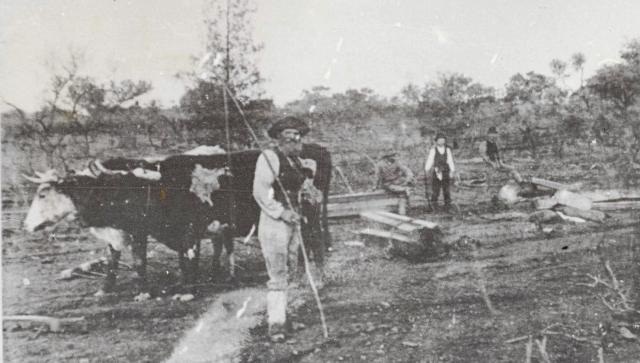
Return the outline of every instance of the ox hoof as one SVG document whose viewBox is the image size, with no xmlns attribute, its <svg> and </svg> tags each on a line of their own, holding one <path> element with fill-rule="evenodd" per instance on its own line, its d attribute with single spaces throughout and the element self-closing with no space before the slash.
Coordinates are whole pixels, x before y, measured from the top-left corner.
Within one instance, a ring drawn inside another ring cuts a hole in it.
<svg viewBox="0 0 640 363">
<path fill-rule="evenodd" d="M 177 301 L 186 302 L 193 300 L 196 297 L 192 294 L 177 294 L 173 296 L 172 299 Z"/>
<path fill-rule="evenodd" d="M 102 289 L 98 290 L 95 294 L 94 292 L 94 297 L 102 297 L 107 293 Z"/>
<path fill-rule="evenodd" d="M 141 293 L 137 295 L 134 297 L 134 301 L 139 302 L 145 301 L 150 299 L 151 297 L 151 295 L 150 294 L 145 292 L 146 293 Z"/>
</svg>

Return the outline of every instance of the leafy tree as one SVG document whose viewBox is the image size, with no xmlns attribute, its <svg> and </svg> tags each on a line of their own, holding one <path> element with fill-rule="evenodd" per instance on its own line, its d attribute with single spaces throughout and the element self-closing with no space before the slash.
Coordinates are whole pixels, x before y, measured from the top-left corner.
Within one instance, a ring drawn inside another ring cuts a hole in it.
<svg viewBox="0 0 640 363">
<path fill-rule="evenodd" d="M 225 103 L 225 85 L 242 105 L 246 106 L 253 100 L 259 99 L 263 92 L 261 86 L 263 79 L 256 64 L 257 56 L 263 47 L 254 40 L 252 32 L 252 18 L 256 10 L 255 5 L 248 0 L 238 0 L 216 1 L 210 0 L 207 4 L 207 16 L 205 21 L 206 33 L 205 51 L 207 55 L 199 61 L 198 68 L 185 76 L 194 84 L 183 96 L 180 101 L 180 108 L 189 118 L 193 125 L 201 129 L 207 129 L 206 125 L 213 125 L 215 130 L 210 130 L 209 134 L 201 142 L 211 142 L 211 138 L 217 141 L 219 131 L 224 125 L 225 104 L 235 127 L 238 125 L 239 115 L 230 99 Z M 234 134 L 240 132 L 238 127 L 235 128 Z M 234 135 L 244 139 L 246 136 Z"/>
<path fill-rule="evenodd" d="M 229 0 L 227 1 L 209 1 L 207 8 L 208 15 L 205 21 L 206 35 L 205 49 L 207 54 L 200 62 L 199 66 L 193 73 L 189 74 L 189 78 L 198 80 L 193 89 L 204 93 L 211 90 L 210 84 L 220 88 L 225 84 L 242 103 L 246 103 L 251 99 L 259 98 L 262 94 L 261 84 L 263 81 L 256 63 L 257 56 L 264 47 L 254 41 L 252 31 L 252 17 L 257 9 L 247 0 Z M 212 94 L 208 97 L 213 106 L 217 106 L 216 95 Z M 201 99 L 205 96 L 199 96 L 195 99 Z M 219 97 L 223 94 L 218 91 Z"/>
</svg>

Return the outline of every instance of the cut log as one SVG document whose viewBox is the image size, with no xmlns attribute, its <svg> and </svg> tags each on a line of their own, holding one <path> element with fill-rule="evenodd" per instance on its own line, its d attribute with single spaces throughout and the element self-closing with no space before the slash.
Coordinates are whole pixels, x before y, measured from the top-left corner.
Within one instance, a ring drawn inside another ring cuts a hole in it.
<svg viewBox="0 0 640 363">
<path fill-rule="evenodd" d="M 623 200 L 627 199 L 636 199 L 640 200 L 640 191 L 634 190 L 597 190 L 593 191 L 580 192 L 580 194 L 592 200 L 592 202 L 613 201 Z"/>
<path fill-rule="evenodd" d="M 582 187 L 582 183 L 565 184 L 551 181 L 535 177 L 531 177 L 531 183 L 540 186 L 545 187 L 550 189 L 561 190 L 567 190 L 574 191 L 578 190 Z"/>
<path fill-rule="evenodd" d="M 569 216 L 566 215 L 561 212 L 557 212 L 557 214 L 561 217 L 563 221 L 567 221 L 575 223 L 585 223 L 586 221 L 585 219 L 577 217 Z"/>
<path fill-rule="evenodd" d="M 383 245 L 388 244 L 390 240 L 409 244 L 413 244 L 418 245 L 420 241 L 413 240 L 408 236 L 397 232 L 375 229 L 370 228 L 366 228 L 356 232 L 360 235 L 370 237 L 374 237 L 367 239 L 367 243 L 372 241 Z"/>
<path fill-rule="evenodd" d="M 412 218 L 407 216 L 397 214 L 383 211 L 377 211 L 376 213 L 380 215 L 395 219 L 399 221 L 406 222 L 419 225 L 426 228 L 433 229 L 438 228 L 438 224 L 436 223 L 421 219 Z"/>
<path fill-rule="evenodd" d="M 398 256 L 406 259 L 412 262 L 422 262 L 431 261 L 443 257 L 449 251 L 449 246 L 442 243 L 442 232 L 437 228 L 435 229 L 421 228 L 419 240 L 415 240 L 410 237 L 400 233 L 375 229 L 367 228 L 356 232 L 368 243 L 373 243 L 377 245 L 386 247 L 389 253 L 394 256 Z"/>
<path fill-rule="evenodd" d="M 550 209 L 554 207 L 558 204 L 558 201 L 553 197 L 548 197 L 550 198 L 545 198 L 537 199 L 535 202 L 535 208 L 539 210 Z"/>
<path fill-rule="evenodd" d="M 516 182 L 510 181 L 500 189 L 498 193 L 498 199 L 503 202 L 509 205 L 514 203 L 522 199 L 518 195 L 521 189 L 519 185 Z"/>
<path fill-rule="evenodd" d="M 358 216 L 361 212 L 379 210 L 397 210 L 400 202 L 402 198 L 397 196 L 391 195 L 383 191 L 376 191 L 371 192 L 329 196 L 328 215 L 330 218 L 339 217 Z"/>
<path fill-rule="evenodd" d="M 596 210 L 590 210 L 586 211 L 571 207 L 567 206 L 559 206 L 553 209 L 560 212 L 568 216 L 576 217 L 591 221 L 600 223 L 604 222 L 606 216 L 603 212 Z M 594 209 L 596 204 L 594 204 Z"/>
<path fill-rule="evenodd" d="M 640 209 L 640 201 L 619 201 L 617 202 L 599 202 L 593 203 L 593 208 L 600 210 L 609 210 L 632 209 Z"/>
<path fill-rule="evenodd" d="M 360 214 L 362 218 L 387 225 L 395 229 L 400 231 L 409 233 L 417 231 L 424 227 L 417 224 L 413 224 L 409 222 L 403 221 L 380 214 L 376 212 L 364 212 Z"/>
<path fill-rule="evenodd" d="M 592 201 L 588 198 L 584 196 L 565 190 L 560 190 L 555 193 L 553 197 L 559 204 L 576 208 L 582 210 L 587 210 L 591 209 Z"/>
<path fill-rule="evenodd" d="M 443 229 L 443 242 L 448 245 L 454 244 L 464 236 L 479 241 L 483 244 L 491 245 L 499 241 L 504 241 L 517 240 L 534 237 L 539 233 L 537 226 L 533 223 L 526 220 L 519 220 L 515 221 L 500 221 L 468 224 L 466 223 L 462 225 L 448 227 Z"/>
</svg>

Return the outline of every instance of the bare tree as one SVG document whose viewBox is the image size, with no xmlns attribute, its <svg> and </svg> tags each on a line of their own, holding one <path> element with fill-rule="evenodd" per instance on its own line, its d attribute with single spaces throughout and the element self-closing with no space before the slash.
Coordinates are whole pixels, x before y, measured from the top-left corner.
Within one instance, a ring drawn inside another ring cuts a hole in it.
<svg viewBox="0 0 640 363">
<path fill-rule="evenodd" d="M 550 66 L 552 73 L 556 79 L 557 80 L 561 81 L 564 86 L 564 81 L 567 77 L 566 73 L 567 67 L 567 63 L 559 59 L 554 59 L 550 62 Z"/>
<path fill-rule="evenodd" d="M 17 137 L 25 147 L 37 147 L 46 158 L 47 164 L 53 167 L 59 166 L 68 169 L 68 159 L 71 155 L 69 147 L 81 143 L 83 148 L 78 155 L 91 156 L 92 137 L 106 123 L 114 120 L 114 115 L 121 109 L 123 104 L 134 99 L 150 90 L 152 85 L 143 81 L 135 82 L 126 80 L 119 83 L 111 82 L 108 86 L 97 84 L 92 78 L 80 75 L 80 69 L 83 57 L 82 52 L 72 50 L 65 61 L 59 63 L 49 62 L 52 74 L 48 98 L 43 106 L 35 113 L 29 114 L 10 101 L 4 100 L 4 103 L 13 108 L 20 121 Z"/>
<path fill-rule="evenodd" d="M 582 88 L 584 83 L 584 65 L 586 62 L 586 58 L 584 54 L 580 52 L 577 52 L 572 55 L 571 59 L 571 63 L 573 67 L 576 72 L 580 72 L 580 88 Z"/>
</svg>

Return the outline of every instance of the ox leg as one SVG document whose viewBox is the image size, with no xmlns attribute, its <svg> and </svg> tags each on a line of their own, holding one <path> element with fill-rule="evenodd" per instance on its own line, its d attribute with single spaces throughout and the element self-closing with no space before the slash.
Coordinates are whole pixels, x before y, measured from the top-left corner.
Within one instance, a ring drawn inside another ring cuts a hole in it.
<svg viewBox="0 0 640 363">
<path fill-rule="evenodd" d="M 179 266 L 181 272 L 181 276 L 183 285 L 189 284 L 188 283 L 188 279 L 187 277 L 185 252 L 181 249 L 182 250 L 178 251 Z"/>
<path fill-rule="evenodd" d="M 198 265 L 198 260 L 196 257 L 199 253 L 199 249 L 200 239 L 195 237 L 195 233 L 193 231 L 193 227 L 191 224 L 188 229 L 180 251 L 179 252 L 179 262 L 183 280 L 183 284 L 186 286 L 194 285 L 197 279 Z"/>
<path fill-rule="evenodd" d="M 117 271 L 121 254 L 121 252 L 115 249 L 109 244 L 110 258 L 107 269 L 107 275 L 105 278 L 103 287 L 101 292 L 111 292 L 115 286 L 116 278 Z"/>
<path fill-rule="evenodd" d="M 234 233 L 231 227 L 224 229 L 223 236 L 223 241 L 226 253 L 227 261 L 229 272 L 229 281 L 233 283 L 237 283 L 236 273 L 235 268 L 235 263 L 234 244 L 233 237 Z"/>
<path fill-rule="evenodd" d="M 221 258 L 222 252 L 224 245 L 224 234 L 222 230 L 219 230 L 212 234 L 211 239 L 213 247 L 212 275 L 212 280 L 219 280 L 222 273 L 221 262 Z"/>
<path fill-rule="evenodd" d="M 132 250 L 134 268 L 138 276 L 138 289 L 142 292 L 146 292 L 147 286 L 146 272 L 147 260 L 147 240 L 146 236 L 135 236 L 133 243 Z"/>
</svg>

